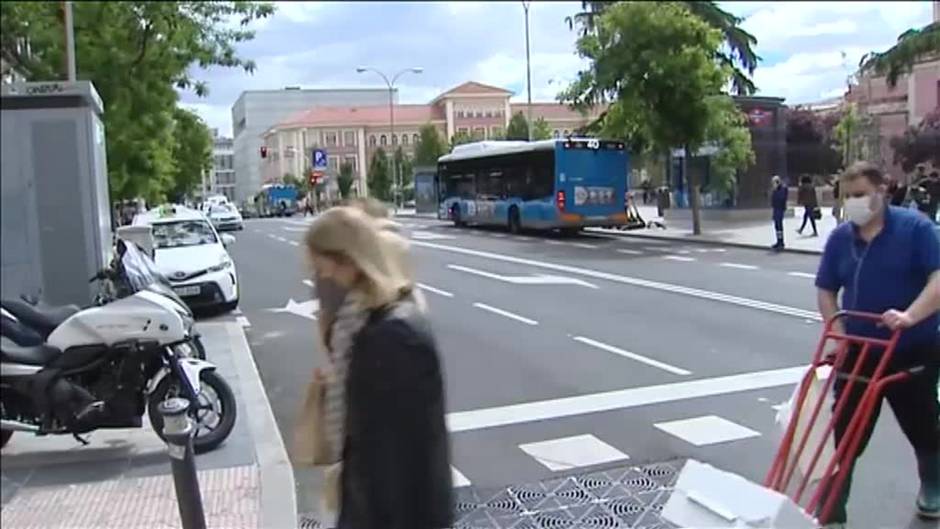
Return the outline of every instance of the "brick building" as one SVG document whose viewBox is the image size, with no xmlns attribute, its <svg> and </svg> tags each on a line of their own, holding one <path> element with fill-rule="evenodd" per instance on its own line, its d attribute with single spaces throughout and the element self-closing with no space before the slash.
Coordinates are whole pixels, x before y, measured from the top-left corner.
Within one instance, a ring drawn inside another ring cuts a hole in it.
<svg viewBox="0 0 940 529">
<path fill-rule="evenodd" d="M 277 182 L 286 174 L 300 176 L 309 172 L 311 151 L 316 148 L 326 149 L 328 157 L 328 177 L 337 174 L 342 163 L 352 164 L 356 180 L 355 189 L 365 195 L 368 166 L 374 152 L 380 147 L 389 153 L 401 146 L 405 155 L 411 157 L 419 137 L 420 128 L 429 123 L 437 127 L 442 137 L 448 139 L 460 133 L 479 139 L 492 139 L 503 135 L 513 114 L 527 111 L 526 104 L 511 104 L 512 91 L 475 82 L 467 82 L 441 94 L 425 105 L 394 105 L 394 135 L 391 131 L 389 105 L 341 106 L 316 106 L 300 112 L 269 128 L 261 137 L 267 154 L 260 160 L 262 181 Z M 590 121 L 594 116 L 584 116 L 559 103 L 533 103 L 531 111 L 533 122 L 539 118 L 545 119 L 555 137 L 561 137 L 570 134 Z"/>
</svg>

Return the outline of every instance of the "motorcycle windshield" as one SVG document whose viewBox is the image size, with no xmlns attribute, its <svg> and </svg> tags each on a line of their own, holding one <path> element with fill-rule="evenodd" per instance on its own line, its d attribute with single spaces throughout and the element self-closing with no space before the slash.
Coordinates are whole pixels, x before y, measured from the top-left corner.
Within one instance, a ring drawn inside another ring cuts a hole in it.
<svg viewBox="0 0 940 529">
<path fill-rule="evenodd" d="M 162 277 L 151 259 L 134 244 L 129 244 L 119 240 L 119 247 L 122 276 L 128 291 L 127 296 L 145 289 L 154 282 L 159 281 Z"/>
</svg>

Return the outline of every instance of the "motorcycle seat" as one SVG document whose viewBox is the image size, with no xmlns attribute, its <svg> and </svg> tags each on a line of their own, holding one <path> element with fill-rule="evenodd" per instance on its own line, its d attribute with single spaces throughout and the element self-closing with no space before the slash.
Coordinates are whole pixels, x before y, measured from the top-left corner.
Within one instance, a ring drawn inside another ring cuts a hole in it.
<svg viewBox="0 0 940 529">
<path fill-rule="evenodd" d="M 11 313 L 25 325 L 39 332 L 44 336 L 48 336 L 52 331 L 70 317 L 81 310 L 77 305 L 49 306 L 37 306 L 18 300 L 8 299 L 1 302 L 2 307 Z"/>
<path fill-rule="evenodd" d="M 50 362 L 62 353 L 60 350 L 54 347 L 44 344 L 32 346 L 20 346 L 6 340 L 0 342 L 0 355 L 4 361 L 21 364 L 41 366 Z"/>
</svg>

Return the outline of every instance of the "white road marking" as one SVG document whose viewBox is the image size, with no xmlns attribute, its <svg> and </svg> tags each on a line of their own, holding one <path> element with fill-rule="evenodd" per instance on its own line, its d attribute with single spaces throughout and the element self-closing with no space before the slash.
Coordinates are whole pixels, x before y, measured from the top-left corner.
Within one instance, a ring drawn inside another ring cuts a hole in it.
<svg viewBox="0 0 940 529">
<path fill-rule="evenodd" d="M 747 270 L 756 270 L 760 268 L 753 265 L 740 264 L 734 263 L 724 262 L 719 265 L 722 267 L 738 269 Z"/>
<path fill-rule="evenodd" d="M 677 375 L 687 376 L 692 374 L 690 371 L 641 355 L 634 353 L 582 336 L 574 336 L 574 340 L 587 345 L 634 360 L 641 363 L 664 370 Z"/>
<path fill-rule="evenodd" d="M 582 435 L 530 443 L 520 444 L 519 448 L 531 456 L 543 465 L 553 471 L 559 471 L 629 459 L 628 455 L 590 434 Z"/>
<path fill-rule="evenodd" d="M 562 245 L 566 244 L 564 242 L 551 239 L 544 239 L 544 242 L 551 245 Z"/>
<path fill-rule="evenodd" d="M 289 241 L 286 238 L 279 236 L 275 238 L 280 242 L 284 242 L 285 243 Z"/>
<path fill-rule="evenodd" d="M 272 239 L 277 239 L 277 236 L 274 236 L 276 235 L 268 233 L 267 236 Z"/>
<path fill-rule="evenodd" d="M 695 252 L 702 253 L 723 253 L 727 252 L 727 250 L 723 248 L 709 249 L 711 248 L 700 248 L 695 250 L 697 251 Z"/>
<path fill-rule="evenodd" d="M 465 476 L 455 467 L 451 466 L 452 476 L 452 486 L 455 488 L 463 487 L 471 485 L 470 480 Z"/>
<path fill-rule="evenodd" d="M 453 298 L 455 294 L 421 283 L 416 283 L 416 286 L 421 289 L 430 292 L 446 297 Z"/>
<path fill-rule="evenodd" d="M 502 233 L 491 233 L 492 236 L 496 238 L 503 238 L 507 237 L 507 235 Z"/>
<path fill-rule="evenodd" d="M 288 241 L 289 244 L 296 247 L 299 246 L 299 242 L 295 241 Z"/>
<path fill-rule="evenodd" d="M 301 317 L 313 320 L 317 319 L 314 313 L 319 310 L 319 299 L 314 299 L 299 303 L 290 298 L 284 308 L 274 308 L 266 309 L 267 311 L 277 313 L 291 313 Z"/>
<path fill-rule="evenodd" d="M 672 250 L 668 248 L 652 247 L 644 247 L 643 249 L 647 251 L 671 253 L 673 251 Z"/>
<path fill-rule="evenodd" d="M 583 243 L 571 242 L 573 243 L 568 243 L 572 246 L 579 247 L 577 248 L 592 249 L 597 249 L 600 247 L 599 246 L 591 244 Z"/>
<path fill-rule="evenodd" d="M 616 251 L 619 253 L 630 255 L 644 255 L 644 252 L 636 250 L 624 249 L 617 249 Z"/>
<path fill-rule="evenodd" d="M 789 272 L 787 275 L 795 277 L 814 279 L 816 278 L 816 275 L 811 273 L 799 272 Z"/>
<path fill-rule="evenodd" d="M 597 286 L 579 279 L 558 276 L 546 275 L 524 276 L 505 276 L 465 266 L 449 264 L 447 267 L 454 270 L 463 272 L 513 284 L 532 285 L 565 285 L 572 284 L 597 289 Z"/>
<path fill-rule="evenodd" d="M 578 275 L 607 280 L 618 283 L 664 291 L 761 310 L 769 312 L 817 321 L 821 321 L 821 317 L 818 312 L 704 290 L 665 283 L 583 268 L 470 249 L 427 242 L 413 241 L 414 246 L 485 258 L 498 261 L 520 264 Z"/>
<path fill-rule="evenodd" d="M 457 238 L 451 235 L 439 234 L 427 231 L 416 230 L 411 232 L 411 238 L 414 240 L 449 240 Z"/>
<path fill-rule="evenodd" d="M 515 320 L 533 326 L 538 324 L 538 322 L 510 312 L 481 303 L 474 303 L 473 306 L 483 310 Z"/>
<path fill-rule="evenodd" d="M 233 315 L 238 316 L 243 314 L 242 310 L 240 308 L 236 307 L 231 313 Z"/>
<path fill-rule="evenodd" d="M 450 432 L 461 432 L 607 411 L 624 409 L 767 388 L 793 385 L 801 380 L 808 366 L 794 367 L 650 386 L 624 389 L 591 394 L 451 413 L 446 416 Z"/>
<path fill-rule="evenodd" d="M 689 262 L 696 261 L 696 258 L 676 255 L 667 255 L 662 257 L 663 259 L 684 262 Z"/>
<path fill-rule="evenodd" d="M 306 228 L 290 227 L 282 227 L 282 230 L 290 232 L 304 232 L 308 230 Z"/>
<path fill-rule="evenodd" d="M 658 423 L 654 423 L 654 427 L 681 439 L 695 446 L 703 446 L 756 437 L 761 437 L 760 433 L 744 426 L 715 415 L 709 415 L 692 418 Z"/>
<path fill-rule="evenodd" d="M 306 279 L 302 281 L 303 284 L 311 288 L 315 288 L 315 285 L 313 281 L 309 279 Z"/>
<path fill-rule="evenodd" d="M 252 326 L 246 316 L 238 316 L 237 318 L 236 316 L 236 321 L 241 327 L 246 328 Z"/>
<path fill-rule="evenodd" d="M 518 241 L 528 242 L 533 240 L 531 238 L 523 236 L 514 236 L 514 239 Z"/>
</svg>

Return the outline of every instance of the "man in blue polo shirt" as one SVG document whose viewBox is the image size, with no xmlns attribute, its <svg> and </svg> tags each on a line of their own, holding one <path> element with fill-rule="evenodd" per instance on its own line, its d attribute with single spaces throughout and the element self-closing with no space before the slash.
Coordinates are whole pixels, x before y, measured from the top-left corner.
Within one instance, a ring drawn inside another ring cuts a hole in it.
<svg viewBox="0 0 940 529">
<path fill-rule="evenodd" d="M 919 366 L 926 368 L 909 379 L 889 387 L 885 395 L 917 457 L 921 489 L 916 501 L 917 512 L 923 518 L 940 519 L 940 405 L 937 400 L 938 370 L 940 366 L 940 244 L 930 221 L 920 213 L 887 205 L 884 175 L 875 165 L 860 162 L 849 168 L 843 178 L 845 223 L 836 228 L 827 242 L 816 278 L 820 313 L 828 321 L 840 310 L 837 295 L 842 290 L 842 309 L 882 314 L 880 324 L 850 318 L 837 325 L 837 330 L 868 337 L 888 338 L 894 329 L 903 329 L 889 369 L 893 372 Z M 842 438 L 851 416 L 858 406 L 865 384 L 856 382 L 848 399 L 847 409 L 835 426 L 836 443 Z M 846 521 L 846 506 L 851 480 L 850 474 L 832 515 L 822 522 L 838 527 Z M 865 430 L 858 456 L 865 449 L 880 411 L 880 401 L 876 413 Z M 862 376 L 870 376 L 874 371 L 879 351 L 875 350 L 862 367 Z M 854 348 L 841 372 L 851 372 L 857 360 L 858 349 Z M 834 384 L 837 402 L 847 382 L 840 376 Z"/>
</svg>

